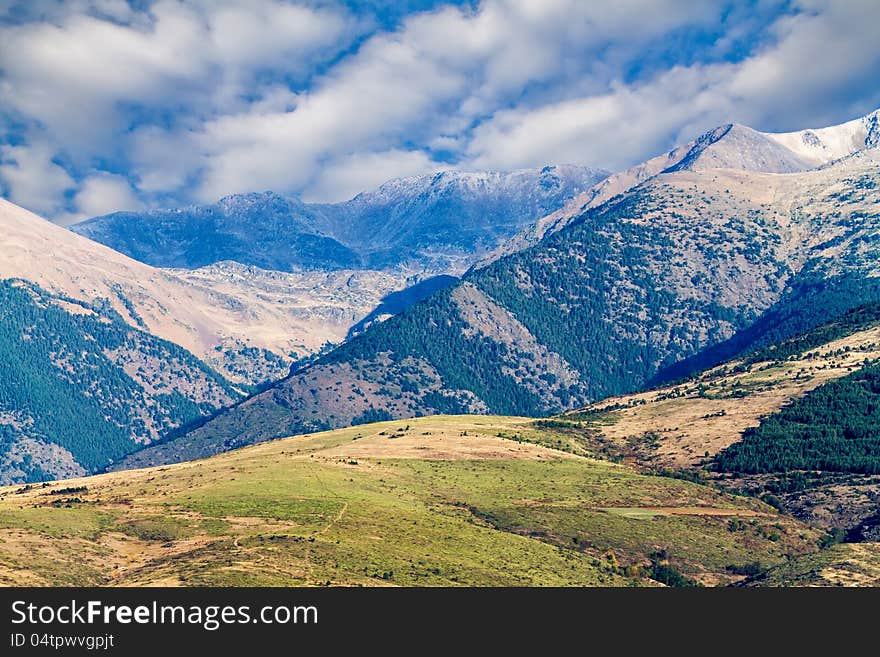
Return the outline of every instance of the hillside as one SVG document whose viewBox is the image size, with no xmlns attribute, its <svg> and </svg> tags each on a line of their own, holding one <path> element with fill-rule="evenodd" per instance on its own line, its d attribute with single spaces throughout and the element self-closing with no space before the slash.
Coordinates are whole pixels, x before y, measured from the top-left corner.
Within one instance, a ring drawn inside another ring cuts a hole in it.
<svg viewBox="0 0 880 657">
<path fill-rule="evenodd" d="M 218 410 L 239 398 L 240 393 L 186 350 L 126 324 L 108 302 L 89 304 L 46 292 L 29 282 L 0 281 L 0 361 L 3 365 L 0 381 L 0 483 L 84 475 L 101 469 L 172 430 Z"/>
<path fill-rule="evenodd" d="M 718 164 L 766 162 L 781 146 L 753 131 L 735 130 L 746 137 L 721 146 L 732 130 L 720 130 L 688 150 L 688 165 L 667 170 L 585 212 L 537 244 L 470 271 L 457 285 L 443 290 L 363 334 L 180 439 L 134 455 L 126 464 L 148 465 L 208 455 L 227 448 L 273 438 L 390 417 L 400 418 L 435 413 L 489 413 L 545 415 L 706 368 L 744 351 L 782 340 L 833 319 L 863 302 L 880 299 L 877 252 L 880 223 L 880 152 L 871 147 L 817 169 L 786 173 L 712 167 Z M 761 145 L 736 160 L 731 150 L 756 141 Z"/>
<path fill-rule="evenodd" d="M 510 172 L 447 172 L 394 180 L 345 202 L 333 204 L 307 204 L 297 199 L 269 192 L 229 196 L 212 205 L 139 212 L 122 212 L 94 218 L 72 226 L 71 230 L 143 262 L 159 267 L 197 268 L 227 260 L 277 271 L 361 269 L 380 270 L 402 269 L 423 275 L 460 274 L 479 256 L 509 238 L 527 224 L 561 207 L 566 201 L 604 178 L 608 173 L 578 166 L 566 165 Z"/>
<path fill-rule="evenodd" d="M 823 385 L 849 376 L 880 356 L 880 305 L 873 303 L 858 308 L 837 320 L 788 341 L 773 345 L 706 371 L 680 382 L 633 394 L 608 398 L 562 417 L 575 418 L 582 415 L 593 419 L 608 449 L 639 464 L 674 469 L 700 466 L 707 455 L 714 456 L 740 439 L 744 431 L 758 425 L 762 417 L 775 413 L 791 400 L 799 398 Z"/>
<path fill-rule="evenodd" d="M 819 533 L 754 499 L 736 497 L 680 479 L 642 475 L 625 466 L 588 459 L 540 445 L 556 443 L 557 435 L 522 417 L 432 417 L 403 423 L 389 422 L 280 440 L 195 462 L 40 485 L 0 489 L 0 583 L 18 585 L 279 585 L 434 586 L 503 585 L 556 586 L 725 584 L 743 579 L 743 575 L 815 552 Z"/>
<path fill-rule="evenodd" d="M 816 586 L 831 587 L 850 586 L 877 587 L 880 583 L 880 543 L 863 543 L 861 544 L 841 544 L 811 555 L 796 559 L 790 563 L 773 568 L 767 573 L 748 582 L 747 586 Z"/>
<path fill-rule="evenodd" d="M 552 420 L 551 424 L 567 437 L 569 448 L 586 455 L 598 456 L 637 466 L 641 471 L 672 472 L 737 493 L 761 497 L 811 525 L 827 530 L 832 539 L 874 544 L 880 539 L 877 506 L 880 496 L 877 457 L 880 452 L 876 412 L 880 399 L 876 368 L 880 362 L 880 306 L 871 303 L 811 332 L 723 365 L 676 384 L 636 394 L 611 398 Z"/>
<path fill-rule="evenodd" d="M 252 384 L 285 375 L 294 360 L 312 355 L 327 345 L 342 341 L 350 328 L 377 307 L 385 295 L 418 282 L 405 272 L 345 271 L 330 273 L 276 273 L 226 262 L 189 272 L 176 272 L 152 268 L 97 243 L 74 234 L 0 198 L 0 230 L 4 236 L 0 249 L 0 279 L 24 279 L 52 293 L 92 304 L 103 298 L 128 325 L 182 346 L 233 381 Z"/>
</svg>

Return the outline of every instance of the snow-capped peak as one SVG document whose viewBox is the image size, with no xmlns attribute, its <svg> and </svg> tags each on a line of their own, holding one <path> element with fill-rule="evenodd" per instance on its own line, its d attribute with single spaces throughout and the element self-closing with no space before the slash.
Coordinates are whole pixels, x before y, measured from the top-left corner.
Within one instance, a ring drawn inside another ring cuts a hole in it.
<svg viewBox="0 0 880 657">
<path fill-rule="evenodd" d="M 607 176 L 608 172 L 579 165 L 562 164 L 558 165 L 546 166 L 540 169 L 524 169 L 509 171 L 464 171 L 448 169 L 429 174 L 398 178 L 387 181 L 374 190 L 362 192 L 346 203 L 355 204 L 359 203 L 374 204 L 387 203 L 406 196 L 412 197 L 422 194 L 439 194 L 453 190 L 455 194 L 474 195 L 494 194 L 534 188 L 538 182 L 554 179 L 562 186 L 584 189 L 587 180 L 591 184 Z"/>
<path fill-rule="evenodd" d="M 784 146 L 802 158 L 817 166 L 842 158 L 860 150 L 880 146 L 880 109 L 867 115 L 835 126 L 784 133 L 762 133 L 768 138 Z"/>
</svg>

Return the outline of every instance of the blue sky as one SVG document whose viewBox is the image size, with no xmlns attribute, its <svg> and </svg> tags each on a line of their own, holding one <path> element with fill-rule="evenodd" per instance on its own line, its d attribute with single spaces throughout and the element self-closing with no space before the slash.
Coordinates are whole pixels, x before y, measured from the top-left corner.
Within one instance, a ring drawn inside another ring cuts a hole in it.
<svg viewBox="0 0 880 657">
<path fill-rule="evenodd" d="M 229 193 L 266 190 L 299 194 L 307 200 L 342 200 L 391 178 L 443 169 L 509 169 L 574 162 L 614 171 L 645 159 L 719 124 L 735 121 L 763 130 L 784 131 L 840 123 L 880 107 L 880 4 L 874 0 L 613 0 L 487 0 L 459 3 L 431 1 L 141 0 L 0 0 L 0 188 L 4 197 L 63 224 L 115 210 L 211 202 Z"/>
</svg>

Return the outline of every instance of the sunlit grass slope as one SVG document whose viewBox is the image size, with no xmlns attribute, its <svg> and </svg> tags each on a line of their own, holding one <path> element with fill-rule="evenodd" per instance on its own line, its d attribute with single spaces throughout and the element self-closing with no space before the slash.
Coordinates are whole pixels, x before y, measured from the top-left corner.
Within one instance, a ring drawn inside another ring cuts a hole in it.
<svg viewBox="0 0 880 657">
<path fill-rule="evenodd" d="M 687 481 L 640 474 L 626 466 L 589 459 L 548 448 L 557 438 L 528 419 L 508 417 L 440 416 L 399 422 L 386 422 L 264 443 L 200 461 L 33 486 L 0 488 L 0 583 L 15 585 L 359 585 L 582 586 L 698 582 L 711 585 L 731 582 L 757 561 L 765 568 L 813 551 L 819 534 L 756 500 L 728 495 Z"/>
</svg>

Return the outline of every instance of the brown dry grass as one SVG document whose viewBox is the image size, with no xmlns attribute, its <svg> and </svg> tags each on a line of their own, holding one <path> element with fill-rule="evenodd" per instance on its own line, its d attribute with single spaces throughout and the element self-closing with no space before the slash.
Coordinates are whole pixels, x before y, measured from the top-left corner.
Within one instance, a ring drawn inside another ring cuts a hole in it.
<svg viewBox="0 0 880 657">
<path fill-rule="evenodd" d="M 707 455 L 712 456 L 739 440 L 744 430 L 759 424 L 762 417 L 774 413 L 791 400 L 801 396 L 829 381 L 846 376 L 859 367 L 864 359 L 880 357 L 880 327 L 855 333 L 814 350 L 820 356 L 812 359 L 800 358 L 773 366 L 768 362 L 752 364 L 746 373 L 724 374 L 717 368 L 706 373 L 698 383 L 691 382 L 637 394 L 607 399 L 592 406 L 589 410 L 603 410 L 618 404 L 630 407 L 609 412 L 608 421 L 597 426 L 603 437 L 624 450 L 635 449 L 635 460 L 650 458 L 653 465 L 677 468 L 697 466 Z M 658 438 L 656 446 L 647 448 L 645 437 L 650 432 Z M 745 393 L 743 397 L 734 397 L 729 394 L 738 384 Z M 705 396 L 701 396 L 697 388 L 700 382 L 706 387 Z M 845 348 L 853 349 L 848 353 L 832 355 Z"/>
<path fill-rule="evenodd" d="M 394 429 L 384 429 L 379 432 L 374 431 L 353 442 L 322 450 L 317 455 L 329 457 L 354 458 L 391 458 L 433 460 L 492 459 L 537 459 L 578 458 L 572 454 L 551 449 L 530 442 L 516 442 L 485 433 L 485 426 L 459 421 L 451 422 L 445 417 L 439 417 L 434 420 L 421 421 L 416 428 L 405 430 L 406 422 L 394 422 Z M 524 425 L 524 421 L 509 421 L 503 425 L 508 429 Z"/>
</svg>

